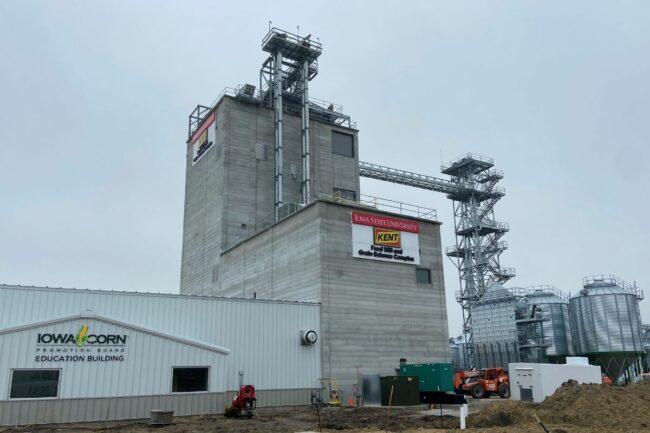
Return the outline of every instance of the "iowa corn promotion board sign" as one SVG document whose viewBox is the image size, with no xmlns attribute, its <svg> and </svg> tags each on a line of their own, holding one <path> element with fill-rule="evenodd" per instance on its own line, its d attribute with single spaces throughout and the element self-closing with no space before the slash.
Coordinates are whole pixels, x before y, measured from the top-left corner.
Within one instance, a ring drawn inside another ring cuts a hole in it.
<svg viewBox="0 0 650 433">
<path fill-rule="evenodd" d="M 359 212 L 352 212 L 352 237 L 353 257 L 399 263 L 420 264 L 419 249 L 419 224 L 412 221 L 388 217 L 372 215 Z"/>
</svg>

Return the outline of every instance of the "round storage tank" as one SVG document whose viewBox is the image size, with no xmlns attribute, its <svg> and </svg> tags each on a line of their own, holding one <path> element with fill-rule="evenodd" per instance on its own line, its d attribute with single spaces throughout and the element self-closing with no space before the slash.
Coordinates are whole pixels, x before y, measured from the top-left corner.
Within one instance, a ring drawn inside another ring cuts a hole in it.
<svg viewBox="0 0 650 433">
<path fill-rule="evenodd" d="M 569 313 L 569 307 L 568 296 L 554 287 L 548 286 L 542 286 L 534 288 L 528 290 L 525 296 L 526 300 L 529 305 L 535 305 L 537 311 L 541 311 L 544 320 L 542 324 L 543 328 L 543 342 L 547 346 L 545 351 L 546 357 L 551 358 L 570 356 L 574 355 Z"/>
<path fill-rule="evenodd" d="M 642 293 L 634 287 L 612 276 L 590 276 L 583 280 L 583 290 L 577 295 L 570 299 L 570 313 L 574 344 L 576 355 L 606 352 L 639 352 L 644 351 L 641 332 L 641 323 L 638 303 L 642 298 Z"/>
</svg>

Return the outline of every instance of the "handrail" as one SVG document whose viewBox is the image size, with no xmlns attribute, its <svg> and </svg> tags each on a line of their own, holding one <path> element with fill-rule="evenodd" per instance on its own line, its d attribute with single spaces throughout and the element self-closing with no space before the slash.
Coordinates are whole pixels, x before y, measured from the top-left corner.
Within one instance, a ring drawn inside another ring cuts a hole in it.
<svg viewBox="0 0 650 433">
<path fill-rule="evenodd" d="M 441 172 L 464 160 L 465 159 L 472 159 L 483 162 L 489 164 L 493 164 L 494 162 L 492 158 L 485 157 L 477 154 L 467 153 L 445 164 L 441 164 Z"/>
</svg>

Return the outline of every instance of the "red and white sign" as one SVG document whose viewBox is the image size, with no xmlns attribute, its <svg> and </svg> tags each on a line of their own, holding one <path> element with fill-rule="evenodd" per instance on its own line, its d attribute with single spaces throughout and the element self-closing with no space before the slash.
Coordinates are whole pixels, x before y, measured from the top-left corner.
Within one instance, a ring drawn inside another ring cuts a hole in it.
<svg viewBox="0 0 650 433">
<path fill-rule="evenodd" d="M 211 115 L 204 119 L 200 127 L 193 133 L 190 141 L 195 142 L 202 133 L 207 130 L 210 125 L 215 121 L 216 117 L 216 112 L 213 112 Z"/>
<path fill-rule="evenodd" d="M 197 163 L 215 143 L 216 139 L 216 112 L 213 112 L 211 115 L 204 119 L 200 127 L 193 133 L 191 138 L 192 146 L 192 163 L 193 165 Z"/>
<path fill-rule="evenodd" d="M 419 224 L 413 221 L 385 216 L 374 215 L 353 211 L 352 216 L 352 239 L 353 257 L 366 259 L 420 265 L 419 253 Z"/>
<path fill-rule="evenodd" d="M 419 224 L 415 222 L 407 220 L 389 217 L 379 216 L 353 211 L 352 214 L 352 220 L 353 224 L 358 224 L 391 229 L 404 232 L 419 233 Z"/>
</svg>

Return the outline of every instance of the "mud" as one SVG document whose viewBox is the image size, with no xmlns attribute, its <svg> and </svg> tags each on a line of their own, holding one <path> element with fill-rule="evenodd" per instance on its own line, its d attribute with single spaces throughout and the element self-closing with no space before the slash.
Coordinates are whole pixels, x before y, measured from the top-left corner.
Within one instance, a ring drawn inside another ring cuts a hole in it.
<svg viewBox="0 0 650 433">
<path fill-rule="evenodd" d="M 18 428 L 0 429 L 0 433 L 26 433 L 30 432 L 47 433 L 97 433 L 101 432 L 130 433 L 250 433 L 272 432 L 286 433 L 307 432 L 327 432 L 363 433 L 372 432 L 429 433 L 458 432 L 459 418 L 448 416 L 441 417 L 424 413 L 425 407 L 393 408 L 389 414 L 387 408 L 374 407 L 356 408 L 325 408 L 320 411 L 320 425 L 317 410 L 307 407 L 292 408 L 259 408 L 252 419 L 230 419 L 219 415 L 175 418 L 173 425 L 158 427 L 153 427 L 144 422 L 70 424 L 55 426 L 27 426 Z M 650 432 L 650 383 L 646 382 L 623 388 L 601 385 L 571 385 L 560 388 L 542 404 L 535 404 L 496 399 L 471 402 L 471 410 L 479 410 L 468 418 L 468 432 L 479 433 L 544 433 L 542 427 L 535 422 L 534 415 L 539 417 L 551 433 L 621 433 Z"/>
</svg>

